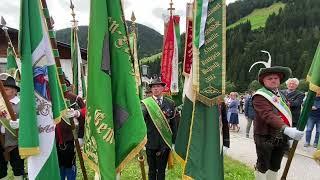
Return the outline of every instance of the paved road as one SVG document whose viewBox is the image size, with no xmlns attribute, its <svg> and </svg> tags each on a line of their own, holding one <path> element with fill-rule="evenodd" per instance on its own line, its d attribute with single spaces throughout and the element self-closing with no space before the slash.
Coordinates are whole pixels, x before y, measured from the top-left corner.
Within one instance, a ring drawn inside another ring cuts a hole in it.
<svg viewBox="0 0 320 180">
<path fill-rule="evenodd" d="M 311 160 L 312 155 L 316 148 L 311 147 L 305 148 L 303 146 L 305 138 L 304 138 L 299 142 L 297 150 L 292 162 L 287 179 L 288 180 L 320 180 L 320 167 L 312 158 Z M 253 131 L 251 127 L 250 138 L 245 138 L 245 130 L 247 122 L 244 115 L 240 114 L 240 129 L 239 133 L 230 131 L 231 148 L 228 151 L 228 155 L 235 159 L 236 159 L 244 163 L 253 168 L 256 160 L 255 144 L 252 138 Z M 285 165 L 288 158 L 284 158 L 282 162 L 282 167 L 279 172 L 279 174 L 282 174 Z M 313 138 L 315 133 L 313 132 Z"/>
</svg>

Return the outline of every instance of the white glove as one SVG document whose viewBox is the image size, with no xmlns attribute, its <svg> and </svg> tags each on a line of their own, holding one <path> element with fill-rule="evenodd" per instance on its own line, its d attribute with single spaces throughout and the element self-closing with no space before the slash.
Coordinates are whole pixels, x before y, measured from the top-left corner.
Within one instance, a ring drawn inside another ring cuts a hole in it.
<svg viewBox="0 0 320 180">
<path fill-rule="evenodd" d="M 78 126 L 79 125 L 79 121 L 75 118 L 73 119 L 75 126 Z"/>
<path fill-rule="evenodd" d="M 305 132 L 300 131 L 295 128 L 290 127 L 286 127 L 284 130 L 284 134 L 290 137 L 295 140 L 299 140 L 298 141 L 303 137 L 304 133 Z"/>
<path fill-rule="evenodd" d="M 288 141 L 289 149 L 292 148 L 293 142 L 293 140 L 290 140 Z"/>
<path fill-rule="evenodd" d="M 11 121 L 9 123 L 11 128 L 14 129 L 14 130 L 19 128 L 19 119 L 16 119 L 16 121 L 9 120 Z"/>
<path fill-rule="evenodd" d="M 172 144 L 172 150 L 175 151 L 175 144 Z"/>
<path fill-rule="evenodd" d="M 226 155 L 229 148 L 225 146 L 223 146 L 223 154 Z"/>
<path fill-rule="evenodd" d="M 77 110 L 75 110 L 71 108 L 72 109 L 68 109 L 64 116 L 66 118 L 74 118 L 72 117 L 78 118 L 80 116 L 80 112 Z"/>
<path fill-rule="evenodd" d="M 1 133 L 4 134 L 5 132 L 5 127 L 3 126 L 1 126 Z"/>
<path fill-rule="evenodd" d="M 79 143 L 80 147 L 82 147 L 84 142 L 83 143 L 83 138 L 78 138 Z"/>
<path fill-rule="evenodd" d="M 81 114 L 79 110 L 75 110 L 74 113 L 75 111 L 75 116 L 73 117 L 78 118 L 79 118 Z"/>
</svg>

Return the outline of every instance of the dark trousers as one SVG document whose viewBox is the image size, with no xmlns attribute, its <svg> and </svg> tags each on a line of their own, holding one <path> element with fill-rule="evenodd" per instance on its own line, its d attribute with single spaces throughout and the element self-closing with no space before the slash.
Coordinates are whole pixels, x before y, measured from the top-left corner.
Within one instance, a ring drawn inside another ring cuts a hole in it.
<svg viewBox="0 0 320 180">
<path fill-rule="evenodd" d="M 256 144 L 256 151 L 258 159 L 257 158 L 256 168 L 259 172 L 264 173 L 268 170 L 271 170 L 276 172 L 280 169 L 281 165 L 281 162 L 285 152 L 288 148 L 287 138 L 280 140 L 276 140 L 270 136 L 254 135 L 254 139 Z"/>
<path fill-rule="evenodd" d="M 68 168 L 72 168 L 73 165 L 75 165 L 76 156 L 74 142 L 72 141 L 68 141 L 61 145 L 57 144 L 57 150 L 59 165 L 60 169 L 61 167 Z"/>
<path fill-rule="evenodd" d="M 148 174 L 149 180 L 165 180 L 165 171 L 167 164 L 168 158 L 170 151 L 170 149 L 164 148 L 159 150 L 149 149 L 147 147 L 146 152 L 147 156 L 147 160 L 149 168 Z"/>
<path fill-rule="evenodd" d="M 9 152 L 10 156 L 10 164 L 12 168 L 14 176 L 19 176 L 24 175 L 24 160 L 20 158 L 18 147 L 15 148 Z M 0 178 L 6 177 L 7 175 L 7 169 L 8 171 L 7 164 L 8 166 L 8 161 L 6 161 L 3 154 L 4 151 L 1 147 L 0 152 Z"/>
</svg>

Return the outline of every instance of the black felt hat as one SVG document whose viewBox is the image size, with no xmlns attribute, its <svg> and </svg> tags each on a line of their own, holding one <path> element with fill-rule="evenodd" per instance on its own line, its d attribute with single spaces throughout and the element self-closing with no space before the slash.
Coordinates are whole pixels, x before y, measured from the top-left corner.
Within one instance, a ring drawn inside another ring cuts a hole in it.
<svg viewBox="0 0 320 180">
<path fill-rule="evenodd" d="M 159 85 L 166 86 L 166 83 L 163 82 L 159 79 L 161 78 L 156 78 L 154 79 L 153 79 L 149 85 L 150 89 L 153 85 Z"/>
<path fill-rule="evenodd" d="M 4 86 L 9 87 L 15 88 L 17 91 L 18 93 L 20 90 L 20 88 L 16 85 L 16 81 L 15 80 L 12 76 L 9 76 L 6 78 L 7 79 L 2 81 Z"/>
<path fill-rule="evenodd" d="M 258 76 L 258 80 L 260 83 L 260 84 L 264 85 L 263 82 L 263 78 L 268 75 L 273 74 L 278 74 L 280 77 L 280 83 L 283 83 L 291 76 L 292 72 L 290 68 L 286 67 L 278 66 L 273 66 L 275 67 L 265 68 L 261 68 L 259 71 Z"/>
</svg>

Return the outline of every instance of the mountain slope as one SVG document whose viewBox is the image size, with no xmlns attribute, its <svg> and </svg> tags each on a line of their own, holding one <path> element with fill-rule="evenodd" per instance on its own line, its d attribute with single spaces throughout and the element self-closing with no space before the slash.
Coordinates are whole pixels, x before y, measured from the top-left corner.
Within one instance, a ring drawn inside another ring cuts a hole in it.
<svg viewBox="0 0 320 180">
<path fill-rule="evenodd" d="M 265 50 L 270 52 L 272 59 L 272 66 L 286 66 L 291 68 L 293 77 L 300 79 L 304 79 L 306 76 L 320 39 L 320 0 L 314 0 L 302 1 L 300 0 L 289 0 L 284 7 L 278 14 L 272 13 L 267 19 L 264 28 L 255 29 L 251 28 L 251 23 L 248 21 L 232 28 L 228 29 L 227 34 L 227 80 L 235 84 L 237 91 L 243 91 L 247 90 L 249 83 L 256 79 L 259 69 L 264 66 L 257 65 L 249 72 L 248 72 L 251 65 L 257 61 L 267 61 L 268 57 L 265 53 L 261 53 L 261 50 Z"/>
<path fill-rule="evenodd" d="M 158 32 L 144 25 L 136 23 L 136 26 L 138 30 L 138 55 L 139 59 L 148 56 L 158 53 L 161 51 L 162 47 L 163 36 Z M 56 32 L 56 36 L 57 40 L 65 43 L 70 44 L 70 36 L 71 32 L 70 28 L 65 28 L 67 29 L 61 29 Z M 79 39 L 80 47 L 86 49 L 87 47 L 88 26 L 79 26 Z M 128 26 L 130 27 L 131 23 L 131 22 L 127 21 Z"/>
<path fill-rule="evenodd" d="M 246 21 L 250 21 L 252 30 L 257 29 L 261 27 L 265 27 L 265 24 L 269 16 L 270 15 L 274 13 L 277 15 L 281 7 L 283 9 L 285 6 L 285 4 L 281 2 L 277 2 L 279 3 L 275 3 L 268 7 L 260 9 L 255 9 L 253 12 L 227 27 L 227 29 L 232 28 L 242 23 L 245 23 Z"/>
</svg>

